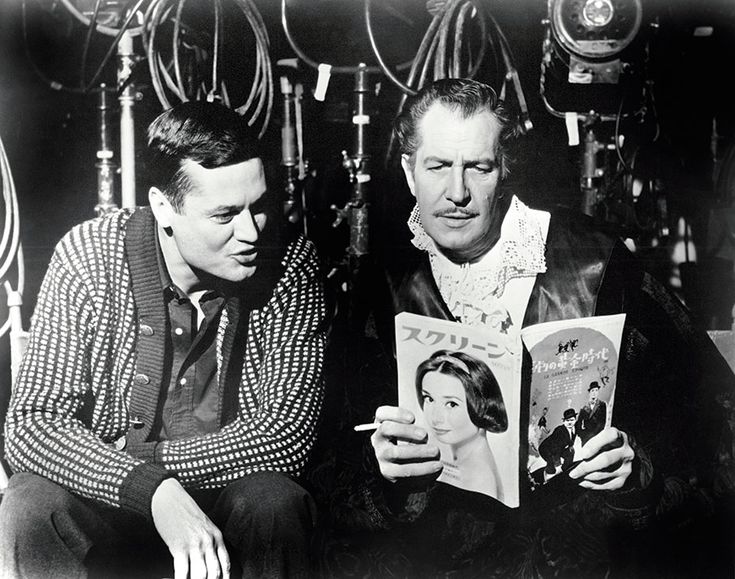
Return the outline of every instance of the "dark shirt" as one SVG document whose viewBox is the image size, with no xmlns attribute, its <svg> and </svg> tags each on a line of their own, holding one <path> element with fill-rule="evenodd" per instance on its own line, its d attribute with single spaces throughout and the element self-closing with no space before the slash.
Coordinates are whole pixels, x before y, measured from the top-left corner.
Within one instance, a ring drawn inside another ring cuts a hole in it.
<svg viewBox="0 0 735 579">
<path fill-rule="evenodd" d="M 158 426 L 155 439 L 160 441 L 177 439 L 211 433 L 220 427 L 218 412 L 219 388 L 216 353 L 216 342 L 217 330 L 225 300 L 222 295 L 214 291 L 205 292 L 200 299 L 200 306 L 204 314 L 201 324 L 197 328 L 197 310 L 186 295 L 174 285 L 167 270 L 159 248 L 159 266 L 169 323 L 169 330 L 165 347 L 166 367 L 170 370 L 168 383 L 163 385 L 161 413 L 156 422 Z"/>
</svg>

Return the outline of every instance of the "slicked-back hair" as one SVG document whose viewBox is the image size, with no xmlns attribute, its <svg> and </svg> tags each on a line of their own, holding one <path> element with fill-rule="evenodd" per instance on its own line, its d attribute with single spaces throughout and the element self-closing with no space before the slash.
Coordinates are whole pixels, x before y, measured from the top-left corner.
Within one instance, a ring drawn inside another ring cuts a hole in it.
<svg viewBox="0 0 735 579">
<path fill-rule="evenodd" d="M 400 153 L 408 156 L 413 164 L 414 156 L 420 145 L 419 123 L 434 104 L 438 103 L 453 111 L 458 112 L 464 120 L 487 111 L 496 119 L 501 129 L 500 137 L 496 153 L 501 169 L 501 178 L 507 175 L 509 162 L 506 144 L 517 132 L 504 105 L 492 87 L 484 83 L 469 79 L 449 78 L 435 81 L 421 89 L 416 95 L 408 98 L 401 112 L 396 118 L 393 125 L 394 137 L 397 141 Z"/>
<path fill-rule="evenodd" d="M 185 195 L 190 191 L 191 184 L 183 168 L 185 161 L 190 160 L 207 169 L 222 167 L 261 157 L 260 144 L 246 120 L 233 110 L 221 104 L 203 101 L 189 101 L 174 106 L 161 114 L 148 126 L 147 139 L 149 156 L 148 171 L 151 183 L 164 193 L 176 211 L 181 211 Z"/>
<path fill-rule="evenodd" d="M 508 425 L 508 420 L 501 389 L 494 374 L 487 364 L 476 358 L 462 352 L 446 350 L 438 350 L 416 368 L 415 385 L 418 398 L 422 409 L 424 405 L 423 388 L 423 379 L 427 373 L 436 372 L 457 378 L 463 386 L 466 395 L 468 415 L 474 425 L 489 432 L 496 433 L 507 431 Z"/>
</svg>

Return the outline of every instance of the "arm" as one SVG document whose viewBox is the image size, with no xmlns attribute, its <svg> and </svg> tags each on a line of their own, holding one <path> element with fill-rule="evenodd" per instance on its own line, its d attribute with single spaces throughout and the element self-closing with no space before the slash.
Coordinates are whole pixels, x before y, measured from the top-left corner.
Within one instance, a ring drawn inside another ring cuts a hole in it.
<svg viewBox="0 0 735 579">
<path fill-rule="evenodd" d="M 689 487 L 693 481 L 708 481 L 732 461 L 732 450 L 725 459 L 718 455 L 718 446 L 726 429 L 724 406 L 735 391 L 735 378 L 703 330 L 698 329 L 690 314 L 677 298 L 656 279 L 641 270 L 633 257 L 619 243 L 606 269 L 604 281 L 598 299 L 598 314 L 627 312 L 621 352 L 612 422 L 625 436 L 635 454 L 631 474 L 621 490 L 610 495 L 610 502 L 635 503 L 646 502 L 651 511 L 672 505 L 672 498 L 662 495 L 666 487 Z"/>
<path fill-rule="evenodd" d="M 169 475 L 161 466 L 148 465 L 114 448 L 109 444 L 127 431 L 126 395 L 132 372 L 113 337 L 114 332 L 131 339 L 135 328 L 131 322 L 127 334 L 123 322 L 111 329 L 110 311 L 133 309 L 129 294 L 119 287 L 109 290 L 102 255 L 120 250 L 113 226 L 97 235 L 94 228 L 100 225 L 87 223 L 75 229 L 60 242 L 52 258 L 39 293 L 28 346 L 13 393 L 6 423 L 6 452 L 14 471 L 25 471 L 37 473 L 80 495 L 110 504 L 129 508 L 150 517 L 150 498 L 158 484 Z M 113 293 L 118 301 L 112 307 L 105 299 Z M 110 226 L 114 221 L 106 220 L 103 225 Z"/>
<path fill-rule="evenodd" d="M 325 329 L 326 313 L 323 291 L 314 247 L 303 239 L 292 245 L 286 257 L 287 268 L 272 297 L 264 308 L 251 313 L 237 418 L 218 431 L 205 436 L 159 443 L 156 448 L 154 460 L 176 475 L 184 487 L 209 488 L 223 486 L 249 473 L 265 470 L 273 470 L 296 475 L 300 474 L 312 445 L 323 396 L 322 370 L 326 337 Z"/>
</svg>

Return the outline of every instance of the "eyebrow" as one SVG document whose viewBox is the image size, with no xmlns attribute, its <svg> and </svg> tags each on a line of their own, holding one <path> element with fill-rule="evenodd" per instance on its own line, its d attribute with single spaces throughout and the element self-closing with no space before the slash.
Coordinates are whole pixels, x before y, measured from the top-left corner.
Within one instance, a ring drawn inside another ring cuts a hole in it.
<svg viewBox="0 0 735 579">
<path fill-rule="evenodd" d="M 222 213 L 237 212 L 241 211 L 243 207 L 238 205 L 222 205 L 213 208 L 209 210 L 209 213 L 212 214 Z"/>
<path fill-rule="evenodd" d="M 483 158 L 464 160 L 463 167 L 473 167 L 484 164 L 493 167 L 497 167 L 499 165 L 498 160 L 487 157 Z M 445 158 L 438 156 L 432 155 L 424 158 L 424 164 L 431 163 L 436 163 L 453 165 L 454 161 L 451 159 Z"/>
</svg>

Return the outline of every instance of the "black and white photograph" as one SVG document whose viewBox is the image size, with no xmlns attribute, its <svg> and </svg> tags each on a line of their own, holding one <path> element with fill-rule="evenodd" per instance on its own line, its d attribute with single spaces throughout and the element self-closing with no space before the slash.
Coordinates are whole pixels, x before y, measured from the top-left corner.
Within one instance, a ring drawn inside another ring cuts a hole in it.
<svg viewBox="0 0 735 579">
<path fill-rule="evenodd" d="M 735 82 L 735 0 L 0 0 L 0 579 L 465 579 L 735 579 Z"/>
</svg>

